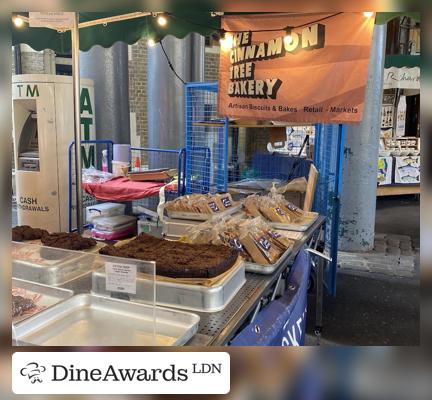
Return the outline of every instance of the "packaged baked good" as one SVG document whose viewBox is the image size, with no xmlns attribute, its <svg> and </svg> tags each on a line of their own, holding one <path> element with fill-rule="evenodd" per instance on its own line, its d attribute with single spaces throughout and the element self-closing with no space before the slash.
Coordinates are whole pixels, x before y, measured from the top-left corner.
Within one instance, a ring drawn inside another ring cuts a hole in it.
<svg viewBox="0 0 432 400">
<path fill-rule="evenodd" d="M 214 196 L 216 201 L 218 205 L 221 209 L 223 211 L 228 209 L 234 206 L 235 204 L 230 194 L 228 193 L 224 193 L 220 194 L 217 194 Z"/>
<path fill-rule="evenodd" d="M 246 197 L 243 201 L 243 205 L 247 215 L 254 217 L 258 217 L 263 216 L 259 208 L 259 196 L 255 195 L 253 195 Z"/>
</svg>

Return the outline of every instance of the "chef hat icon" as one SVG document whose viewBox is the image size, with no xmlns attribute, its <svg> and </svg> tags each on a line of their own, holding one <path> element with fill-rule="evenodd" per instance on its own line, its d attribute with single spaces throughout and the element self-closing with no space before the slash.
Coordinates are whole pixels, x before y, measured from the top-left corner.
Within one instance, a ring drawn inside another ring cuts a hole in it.
<svg viewBox="0 0 432 400">
<path fill-rule="evenodd" d="M 27 364 L 27 366 L 21 369 L 20 374 L 23 376 L 27 376 L 33 385 L 36 382 L 42 382 L 42 380 L 39 375 L 47 370 L 44 366 L 39 366 L 39 364 L 35 362 L 31 362 Z"/>
</svg>

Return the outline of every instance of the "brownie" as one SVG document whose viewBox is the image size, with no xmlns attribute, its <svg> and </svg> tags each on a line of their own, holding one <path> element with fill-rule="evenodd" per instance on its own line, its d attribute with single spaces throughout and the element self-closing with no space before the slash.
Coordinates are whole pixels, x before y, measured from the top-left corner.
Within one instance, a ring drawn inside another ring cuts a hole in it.
<svg viewBox="0 0 432 400">
<path fill-rule="evenodd" d="M 99 253 L 104 255 L 137 259 L 156 262 L 156 275 L 178 278 L 212 278 L 223 273 L 232 267 L 238 258 L 238 251 L 226 246 L 206 244 L 191 244 L 160 239 L 144 233 L 142 233 L 131 241 L 118 247 L 110 245 L 99 250 Z"/>
<path fill-rule="evenodd" d="M 83 250 L 88 249 L 93 247 L 98 243 L 92 238 L 85 238 L 77 233 L 72 233 L 60 232 L 58 233 L 53 233 L 43 236 L 41 240 L 43 245 L 50 247 L 72 250 Z"/>
<path fill-rule="evenodd" d="M 12 240 L 17 242 L 21 242 L 23 241 L 40 239 L 44 236 L 48 234 L 48 231 L 38 228 L 33 228 L 30 226 L 26 225 L 22 225 L 20 226 L 16 226 L 12 228 Z"/>
<path fill-rule="evenodd" d="M 20 296 L 18 296 L 12 295 L 12 317 L 14 318 L 18 316 L 20 316 L 27 311 L 28 311 L 36 307 L 36 304 L 30 299 Z"/>
</svg>

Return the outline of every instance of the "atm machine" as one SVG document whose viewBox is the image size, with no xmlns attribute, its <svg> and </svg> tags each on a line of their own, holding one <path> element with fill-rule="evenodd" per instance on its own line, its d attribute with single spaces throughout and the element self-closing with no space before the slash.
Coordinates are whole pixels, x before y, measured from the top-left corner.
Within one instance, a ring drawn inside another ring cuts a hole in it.
<svg viewBox="0 0 432 400">
<path fill-rule="evenodd" d="M 68 148 L 74 137 L 72 77 L 56 75 L 14 75 L 12 81 L 13 141 L 14 145 L 15 179 L 18 224 L 44 228 L 51 232 L 67 231 L 68 227 L 69 188 L 68 175 Z M 91 80 L 81 79 L 81 124 L 82 140 L 95 139 L 94 87 Z M 87 146 L 82 150 L 83 168 L 95 163 L 95 147 Z"/>
</svg>

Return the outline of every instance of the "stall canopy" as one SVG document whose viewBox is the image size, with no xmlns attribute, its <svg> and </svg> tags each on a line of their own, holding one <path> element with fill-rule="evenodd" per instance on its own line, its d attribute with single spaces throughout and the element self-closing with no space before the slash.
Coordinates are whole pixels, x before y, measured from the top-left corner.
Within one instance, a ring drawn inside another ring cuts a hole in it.
<svg viewBox="0 0 432 400">
<path fill-rule="evenodd" d="M 221 13 L 213 13 L 209 11 L 192 12 L 189 8 L 164 14 L 168 17 L 168 24 L 162 28 L 157 22 L 156 16 L 162 14 L 158 12 L 137 12 L 121 14 L 113 12 L 79 12 L 80 32 L 80 50 L 87 51 L 94 45 L 99 45 L 106 48 L 111 47 L 115 42 L 120 41 L 130 44 L 136 43 L 139 39 L 144 38 L 152 39 L 157 42 L 167 35 L 172 35 L 178 38 L 182 38 L 192 32 L 207 36 L 219 31 Z M 39 51 L 48 48 L 60 54 L 71 54 L 71 31 L 60 32 L 47 28 L 31 28 L 26 24 L 20 27 L 12 26 L 12 45 L 26 43 L 34 49 Z M 380 24 L 386 23 L 392 19 L 402 16 L 412 17 L 416 21 L 420 21 L 420 13 L 414 12 L 397 13 L 392 11 L 391 13 L 377 13 L 375 23 Z M 28 17 L 28 13 L 13 13 L 21 16 Z M 135 14 L 134 18 L 122 19 L 121 17 L 131 16 Z M 102 19 L 111 22 L 101 23 Z M 246 14 L 244 13 L 228 13 L 232 14 Z"/>
<path fill-rule="evenodd" d="M 157 23 L 157 18 L 161 13 L 138 12 L 122 14 L 91 12 L 79 12 L 80 30 L 79 34 L 80 50 L 87 51 L 96 44 L 106 48 L 111 47 L 115 42 L 120 41 L 130 44 L 136 43 L 141 38 L 153 39 L 156 43 L 168 34 L 181 39 L 193 31 L 207 37 L 218 30 L 220 25 L 220 16 L 207 12 L 200 12 L 180 11 L 164 14 L 169 22 L 163 27 Z M 48 48 L 60 54 L 71 54 L 71 31 L 60 32 L 52 29 L 30 27 L 25 23 L 22 27 L 12 26 L 12 45 L 24 43 L 38 51 Z M 19 16 L 28 17 L 28 13 L 14 13 Z"/>
</svg>

